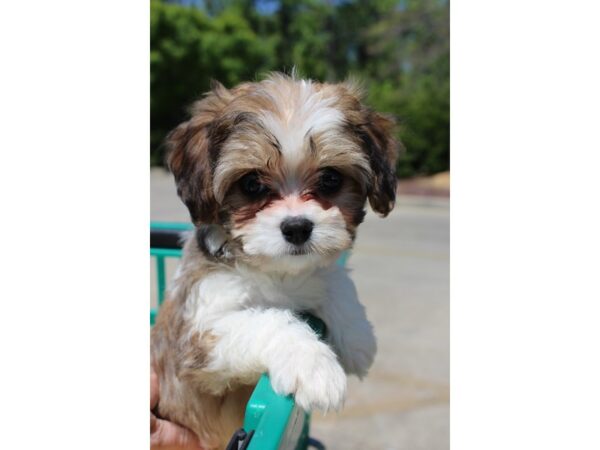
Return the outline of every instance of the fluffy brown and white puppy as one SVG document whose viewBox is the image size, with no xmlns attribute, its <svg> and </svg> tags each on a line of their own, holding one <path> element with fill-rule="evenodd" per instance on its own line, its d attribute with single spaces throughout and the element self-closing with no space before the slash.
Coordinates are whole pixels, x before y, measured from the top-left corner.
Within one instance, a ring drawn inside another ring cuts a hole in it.
<svg viewBox="0 0 600 450">
<path fill-rule="evenodd" d="M 395 165 L 397 145 L 392 136 L 393 121 L 363 106 L 358 89 L 352 83 L 326 84 L 275 74 L 260 82 L 242 84 L 230 91 L 219 85 L 193 106 L 190 120 L 177 127 L 168 138 L 168 164 L 176 179 L 179 195 L 187 206 L 197 230 L 187 241 L 182 261 L 152 333 L 152 362 L 160 381 L 160 402 L 157 414 L 183 425 L 197 433 L 207 448 L 222 448 L 234 430 L 241 425 L 245 403 L 260 374 L 268 371 L 274 389 L 281 394 L 293 394 L 297 403 L 305 409 L 338 409 L 345 400 L 346 374 L 366 375 L 377 349 L 373 331 L 346 270 L 334 264 L 341 252 L 353 244 L 357 227 L 364 218 L 367 198 L 373 210 L 385 216 L 393 208 L 396 188 Z M 324 321 L 329 331 L 324 343 L 296 314 L 307 310 Z"/>
</svg>

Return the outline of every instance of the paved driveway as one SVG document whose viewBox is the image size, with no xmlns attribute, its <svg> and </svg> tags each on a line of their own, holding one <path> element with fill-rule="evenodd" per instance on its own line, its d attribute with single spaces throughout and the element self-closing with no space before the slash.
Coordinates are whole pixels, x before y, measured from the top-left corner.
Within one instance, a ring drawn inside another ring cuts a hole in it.
<svg viewBox="0 0 600 450">
<path fill-rule="evenodd" d="M 323 442 L 329 450 L 439 450 L 449 449 L 449 203 L 447 199 L 424 197 L 400 197 L 396 209 L 384 220 L 370 211 L 359 233 L 349 264 L 361 298 L 375 327 L 379 350 L 374 366 L 365 380 L 350 379 L 347 403 L 343 413 L 313 416 L 312 435 Z M 179 221 L 188 219 L 187 212 L 177 198 L 171 176 L 161 170 L 153 169 L 151 175 L 151 219 L 157 220 Z"/>
</svg>

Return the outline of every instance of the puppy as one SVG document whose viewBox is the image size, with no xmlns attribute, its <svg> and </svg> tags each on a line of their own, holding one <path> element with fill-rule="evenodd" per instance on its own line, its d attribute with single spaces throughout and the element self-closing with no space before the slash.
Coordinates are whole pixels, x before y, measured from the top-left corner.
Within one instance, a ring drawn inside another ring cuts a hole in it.
<svg viewBox="0 0 600 450">
<path fill-rule="evenodd" d="M 268 372 L 275 392 L 293 395 L 297 404 L 306 410 L 340 409 L 344 401 L 347 373 L 364 377 L 373 361 L 376 350 L 375 336 L 347 272 L 334 263 L 341 253 L 352 246 L 358 225 L 363 221 L 367 198 L 373 210 L 384 216 L 394 207 L 396 185 L 395 166 L 397 146 L 392 134 L 393 121 L 363 106 L 359 90 L 350 83 L 334 84 L 318 83 L 274 73 L 262 82 L 244 83 L 229 91 L 219 84 L 192 107 L 190 119 L 173 130 L 168 138 L 168 164 L 175 178 L 179 195 L 188 208 L 196 230 L 184 245 L 184 256 L 152 333 L 152 362 L 160 383 L 160 402 L 157 413 L 194 431 L 208 449 L 223 448 L 235 429 L 241 426 L 246 402 L 261 373 Z M 300 312 L 309 312 L 326 322 L 328 333 L 325 343 L 296 314 Z"/>
</svg>

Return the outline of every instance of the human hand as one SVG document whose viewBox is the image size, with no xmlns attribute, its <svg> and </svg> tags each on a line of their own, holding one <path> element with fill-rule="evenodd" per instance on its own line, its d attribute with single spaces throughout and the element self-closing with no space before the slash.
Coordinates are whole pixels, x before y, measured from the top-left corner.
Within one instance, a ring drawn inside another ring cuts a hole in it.
<svg viewBox="0 0 600 450">
<path fill-rule="evenodd" d="M 156 417 L 151 411 L 158 405 L 159 397 L 159 389 L 158 378 L 155 372 L 151 370 L 150 386 L 151 390 L 150 401 L 151 414 L 150 419 L 150 428 L 151 436 L 150 438 L 151 450 L 203 450 L 197 437 L 193 432 L 187 429 L 168 421 Z"/>
</svg>

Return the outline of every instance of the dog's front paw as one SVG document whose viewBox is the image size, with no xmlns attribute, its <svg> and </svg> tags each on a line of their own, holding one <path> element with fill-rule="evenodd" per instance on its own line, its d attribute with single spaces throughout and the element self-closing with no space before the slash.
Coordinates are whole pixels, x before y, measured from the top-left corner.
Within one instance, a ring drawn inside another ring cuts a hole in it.
<svg viewBox="0 0 600 450">
<path fill-rule="evenodd" d="M 293 394 L 298 405 L 307 411 L 318 409 L 325 412 L 332 409 L 337 410 L 341 409 L 345 399 L 347 380 L 344 371 L 338 362 L 335 354 L 326 344 L 319 342 L 305 351 L 298 351 L 285 365 L 271 371 L 270 375 L 272 384 L 275 391 L 280 394 Z"/>
</svg>

